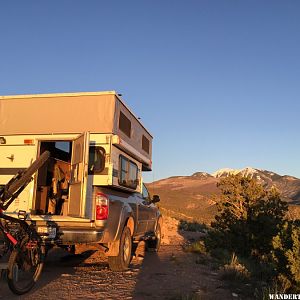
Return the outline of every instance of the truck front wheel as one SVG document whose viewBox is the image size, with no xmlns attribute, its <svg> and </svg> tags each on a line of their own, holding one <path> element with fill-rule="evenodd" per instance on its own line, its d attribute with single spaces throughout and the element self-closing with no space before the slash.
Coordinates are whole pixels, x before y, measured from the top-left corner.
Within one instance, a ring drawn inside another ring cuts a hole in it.
<svg viewBox="0 0 300 300">
<path fill-rule="evenodd" d="M 158 223 L 156 227 L 155 234 L 155 235 L 154 239 L 150 240 L 152 239 L 146 241 L 146 250 L 152 252 L 158 252 L 161 244 L 161 236 L 162 236 L 160 223 Z"/>
<path fill-rule="evenodd" d="M 118 256 L 108 256 L 108 260 L 109 266 L 112 271 L 122 271 L 127 270 L 131 260 L 132 243 L 132 239 L 130 229 L 126 226 L 125 226 L 122 233 L 120 240 L 119 252 Z"/>
</svg>

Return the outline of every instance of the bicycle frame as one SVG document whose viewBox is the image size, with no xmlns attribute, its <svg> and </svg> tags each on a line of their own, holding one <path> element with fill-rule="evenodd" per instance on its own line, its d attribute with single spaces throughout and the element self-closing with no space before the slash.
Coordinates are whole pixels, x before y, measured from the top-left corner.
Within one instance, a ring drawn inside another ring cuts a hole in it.
<svg viewBox="0 0 300 300">
<path fill-rule="evenodd" d="M 27 185 L 26 183 L 24 186 L 19 189 L 16 193 L 12 195 L 8 202 L 0 208 L 0 229 L 13 246 L 15 246 L 19 243 L 18 242 L 5 227 L 1 221 L 1 220 L 5 220 L 10 222 L 13 223 L 17 223 L 26 231 L 28 230 L 29 226 L 25 220 L 26 219 L 22 220 L 21 219 L 6 215 L 3 212 L 19 195 L 25 188 Z"/>
<path fill-rule="evenodd" d="M 14 217 L 9 216 L 4 214 L 2 210 L 0 210 L 0 220 L 2 219 L 8 221 L 12 223 L 18 223 L 24 230 L 26 232 L 28 231 L 30 227 L 25 220 L 18 219 Z M 10 232 L 6 228 L 3 224 L 4 223 L 0 222 L 0 229 L 4 234 L 13 246 L 17 246 L 18 242 L 18 240 L 12 236 Z"/>
<path fill-rule="evenodd" d="M 18 211 L 18 217 L 14 217 L 6 214 L 4 212 L 9 206 L 14 201 L 30 182 L 34 173 L 42 167 L 50 156 L 50 151 L 46 151 L 23 172 L 18 172 L 4 187 L 0 192 L 0 232 L 3 233 L 4 241 L 4 248 L 1 254 L 1 258 L 7 259 L 7 253 L 9 256 L 6 268 L 8 273 L 7 280 L 9 287 L 15 294 L 21 295 L 29 291 L 34 286 L 40 275 L 43 267 L 44 259 L 44 246 L 41 238 L 35 228 L 34 221 L 30 223 L 26 221 L 26 211 Z M 25 285 L 19 285 L 18 276 L 19 264 L 21 268 L 21 272 L 25 271 L 25 272 L 29 271 L 27 280 L 25 280 Z M 16 229 L 11 229 L 11 226 L 17 225 Z M 33 269 L 34 273 L 29 272 Z"/>
<path fill-rule="evenodd" d="M 37 237 L 39 237 L 35 230 L 33 225 L 26 222 L 26 211 L 18 211 L 18 218 L 7 215 L 4 212 L 9 206 L 22 192 L 30 182 L 32 180 L 32 176 L 46 161 L 51 153 L 47 152 L 49 153 L 45 153 L 38 159 L 24 172 L 19 172 L 9 181 L 1 192 L 0 199 L 0 230 L 14 248 L 18 248 L 21 241 L 18 241 L 16 237 L 13 236 L 10 231 L 4 223 L 7 222 L 19 224 L 25 233 L 36 234 Z M 19 186 L 15 187 L 15 191 L 11 191 L 11 186 L 21 179 L 26 173 L 26 172 L 30 174 L 22 182 Z M 20 215 L 22 215 L 24 219 L 20 219 Z M 5 222 L 1 221 L 4 220 Z"/>
</svg>

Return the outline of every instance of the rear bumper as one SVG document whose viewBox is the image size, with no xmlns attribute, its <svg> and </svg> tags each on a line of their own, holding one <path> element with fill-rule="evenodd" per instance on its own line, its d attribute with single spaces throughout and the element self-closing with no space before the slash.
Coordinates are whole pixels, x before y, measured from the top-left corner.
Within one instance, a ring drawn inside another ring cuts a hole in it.
<svg viewBox="0 0 300 300">
<path fill-rule="evenodd" d="M 46 244 L 60 244 L 71 245 L 79 243 L 100 243 L 103 238 L 104 233 L 104 229 L 89 228 L 75 227 L 69 227 L 49 226 L 41 225 L 36 229 Z M 55 230 L 53 233 L 53 229 Z"/>
<path fill-rule="evenodd" d="M 62 244 L 66 244 L 87 243 L 100 243 L 103 236 L 104 230 L 86 229 L 79 228 L 81 229 L 71 228 L 59 228 L 58 237 Z"/>
</svg>

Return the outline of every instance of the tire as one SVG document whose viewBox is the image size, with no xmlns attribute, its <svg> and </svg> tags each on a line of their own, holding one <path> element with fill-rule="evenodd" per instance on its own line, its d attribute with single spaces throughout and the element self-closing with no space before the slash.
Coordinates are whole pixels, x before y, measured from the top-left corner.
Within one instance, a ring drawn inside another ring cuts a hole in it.
<svg viewBox="0 0 300 300">
<path fill-rule="evenodd" d="M 132 250 L 132 239 L 130 229 L 126 226 L 125 226 L 122 233 L 120 240 L 119 252 L 118 256 L 109 256 L 108 259 L 109 266 L 112 271 L 123 271 L 127 270 L 131 260 Z"/>
<path fill-rule="evenodd" d="M 153 240 L 147 240 L 146 243 L 146 247 L 147 251 L 154 252 L 158 252 L 160 248 L 161 242 L 161 228 L 160 223 L 157 223 L 156 229 L 155 232 L 155 239 Z"/>
<path fill-rule="evenodd" d="M 41 168 L 48 159 L 50 156 L 50 152 L 48 151 L 46 151 L 42 153 L 40 157 L 35 160 L 24 172 L 25 173 L 21 174 L 21 177 L 12 183 L 7 191 L 7 194 L 9 197 L 30 180 L 33 174 L 40 168 Z"/>
<path fill-rule="evenodd" d="M 45 251 L 44 247 L 40 245 L 39 241 L 35 239 L 29 239 L 27 235 L 20 243 L 20 248 L 13 250 L 11 254 L 8 262 L 7 277 L 8 285 L 11 291 L 16 294 L 19 295 L 25 294 L 31 290 L 39 278 L 43 268 Z"/>
</svg>

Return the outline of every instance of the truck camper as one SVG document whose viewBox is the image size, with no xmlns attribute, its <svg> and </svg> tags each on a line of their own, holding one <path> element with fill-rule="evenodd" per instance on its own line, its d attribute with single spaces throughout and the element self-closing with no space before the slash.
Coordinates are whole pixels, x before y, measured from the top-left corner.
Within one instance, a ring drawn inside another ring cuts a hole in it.
<svg viewBox="0 0 300 300">
<path fill-rule="evenodd" d="M 0 189 L 18 170 L 27 168 L 33 160 L 47 150 L 51 153 L 50 159 L 10 207 L 8 213 L 14 214 L 21 210 L 28 212 L 28 221 L 34 221 L 38 231 L 47 243 L 63 246 L 72 246 L 78 243 L 94 243 L 103 246 L 109 259 L 110 267 L 115 270 L 127 269 L 130 259 L 124 254 L 128 246 L 131 250 L 132 243 L 144 239 L 151 249 L 159 250 L 162 218 L 155 202 L 159 201 L 158 195 L 151 198 L 142 180 L 142 171 L 152 171 L 152 136 L 125 104 L 119 95 L 113 91 L 102 92 L 0 96 Z"/>
</svg>

